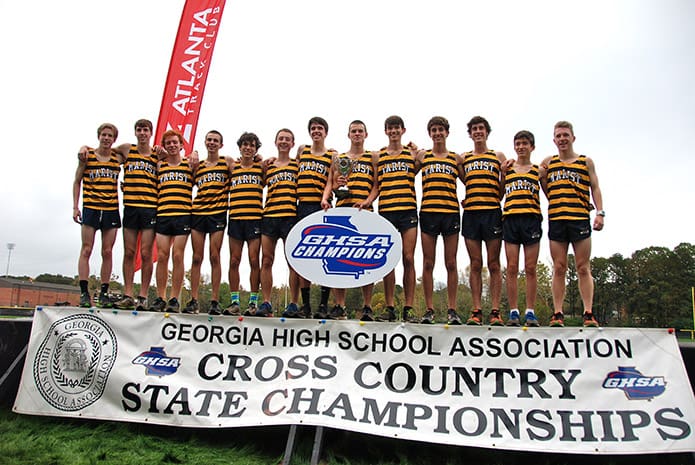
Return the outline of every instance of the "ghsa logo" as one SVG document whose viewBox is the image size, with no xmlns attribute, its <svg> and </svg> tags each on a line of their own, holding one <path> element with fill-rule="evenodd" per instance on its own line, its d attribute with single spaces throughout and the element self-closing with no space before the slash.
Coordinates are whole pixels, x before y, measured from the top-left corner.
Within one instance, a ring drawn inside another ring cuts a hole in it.
<svg viewBox="0 0 695 465">
<path fill-rule="evenodd" d="M 634 367 L 619 367 L 617 371 L 609 372 L 603 382 L 604 389 L 619 389 L 623 391 L 628 399 L 632 400 L 637 399 L 645 399 L 650 400 L 655 397 L 660 395 L 665 391 L 666 383 L 663 376 L 646 376 Z"/>
<path fill-rule="evenodd" d="M 324 224 L 314 224 L 304 228 L 301 233 L 301 239 L 292 251 L 291 256 L 296 259 L 320 259 L 323 263 L 323 269 L 327 275 L 348 275 L 353 276 L 357 279 L 368 270 L 378 269 L 386 264 L 388 254 L 394 244 L 391 236 L 387 234 L 367 234 L 361 233 L 356 226 L 351 223 L 349 216 L 324 216 Z"/>
<path fill-rule="evenodd" d="M 135 358 L 132 362 L 135 365 L 141 365 L 145 367 L 147 375 L 160 376 L 166 376 L 176 373 L 180 365 L 180 357 L 168 357 L 163 347 L 151 347 L 151 349 L 143 352 Z"/>
</svg>

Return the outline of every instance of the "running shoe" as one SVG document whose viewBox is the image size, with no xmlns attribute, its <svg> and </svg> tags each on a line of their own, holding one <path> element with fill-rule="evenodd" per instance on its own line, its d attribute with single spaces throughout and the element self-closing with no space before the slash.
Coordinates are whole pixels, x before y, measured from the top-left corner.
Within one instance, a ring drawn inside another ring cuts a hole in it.
<svg viewBox="0 0 695 465">
<path fill-rule="evenodd" d="M 429 308 L 430 309 L 427 309 L 420 321 L 421 324 L 434 324 L 435 322 L 435 314 L 433 309 Z"/>
<path fill-rule="evenodd" d="M 244 312 L 244 316 L 255 316 L 257 309 L 255 302 L 249 302 L 247 310 Z"/>
<path fill-rule="evenodd" d="M 272 305 L 268 302 L 263 302 L 255 312 L 255 316 L 262 317 L 272 317 L 273 315 Z"/>
<path fill-rule="evenodd" d="M 462 322 L 460 317 L 454 309 L 448 309 L 447 314 L 447 323 L 451 325 L 460 325 L 463 323 Z"/>
<path fill-rule="evenodd" d="M 199 305 L 197 299 L 196 300 L 195 298 L 190 300 L 184 308 L 182 313 L 193 314 L 197 314 L 199 311 Z"/>
<path fill-rule="evenodd" d="M 397 315 L 396 315 L 394 307 L 390 306 L 387 306 L 385 312 L 382 313 L 376 316 L 376 321 L 385 322 L 393 322 L 397 320 Z"/>
<path fill-rule="evenodd" d="M 135 307 L 135 301 L 131 296 L 125 295 L 120 299 L 115 302 L 113 306 L 118 309 L 134 309 Z"/>
<path fill-rule="evenodd" d="M 314 319 L 327 319 L 328 317 L 328 311 L 325 305 L 324 304 L 320 304 L 318 310 L 314 315 Z"/>
<path fill-rule="evenodd" d="M 489 317 L 489 325 L 492 326 L 504 326 L 504 322 L 502 318 L 501 317 L 499 310 L 492 310 Z"/>
<path fill-rule="evenodd" d="M 339 320 L 343 320 L 347 319 L 346 311 L 345 308 L 340 305 L 335 305 L 331 310 L 327 317 L 330 319 Z"/>
<path fill-rule="evenodd" d="M 173 297 L 169 299 L 169 300 L 164 311 L 166 312 L 175 313 L 179 313 L 180 311 L 180 305 L 177 298 Z M 190 312 L 186 312 L 184 308 L 184 313 L 192 313 Z"/>
<path fill-rule="evenodd" d="M 549 324 L 550 327 L 564 327 L 564 316 L 562 312 L 558 312 L 554 314 L 551 317 Z"/>
<path fill-rule="evenodd" d="M 479 309 L 472 312 L 466 323 L 468 325 L 474 325 L 481 326 L 483 317 L 482 310 Z"/>
<path fill-rule="evenodd" d="M 146 311 L 148 308 L 148 302 L 147 298 L 142 296 L 138 296 L 136 299 L 136 305 L 135 309 L 138 311 Z"/>
<path fill-rule="evenodd" d="M 528 327 L 538 327 L 540 326 L 539 321 L 534 313 L 528 311 L 525 315 L 525 325 Z"/>
<path fill-rule="evenodd" d="M 164 312 L 166 308 L 167 304 L 165 300 L 161 297 L 157 297 L 150 308 L 150 311 L 157 312 Z"/>
<path fill-rule="evenodd" d="M 91 299 L 88 292 L 84 292 L 80 294 L 80 301 L 79 306 L 83 308 L 89 308 L 92 306 Z"/>
<path fill-rule="evenodd" d="M 303 304 L 300 310 L 301 317 L 304 318 L 308 319 L 312 318 L 312 310 L 310 304 Z"/>
<path fill-rule="evenodd" d="M 507 324 L 507 326 L 513 326 L 517 327 L 520 326 L 520 315 L 517 309 L 512 311 L 510 311 L 509 318 Z"/>
<path fill-rule="evenodd" d="M 282 312 L 282 317 L 289 318 L 304 318 L 304 316 L 300 311 L 296 303 L 289 303 L 283 313 Z"/>
<path fill-rule="evenodd" d="M 365 305 L 362 310 L 362 315 L 360 319 L 361 321 L 365 321 L 369 322 L 374 321 L 374 315 L 372 310 L 370 306 Z"/>
<path fill-rule="evenodd" d="M 211 315 L 217 316 L 222 314 L 222 310 L 219 305 L 219 302 L 215 300 L 210 300 L 210 305 L 208 310 L 208 314 Z"/>
<path fill-rule="evenodd" d="M 113 303 L 111 301 L 109 297 L 106 293 L 100 293 L 98 300 L 97 306 L 101 308 L 111 308 L 113 307 Z"/>
<path fill-rule="evenodd" d="M 599 325 L 592 312 L 584 312 L 583 315 L 583 326 L 586 327 L 598 327 Z"/>
<path fill-rule="evenodd" d="M 235 301 L 230 304 L 222 313 L 227 316 L 237 316 L 241 315 L 241 311 L 240 308 L 239 303 Z"/>
</svg>

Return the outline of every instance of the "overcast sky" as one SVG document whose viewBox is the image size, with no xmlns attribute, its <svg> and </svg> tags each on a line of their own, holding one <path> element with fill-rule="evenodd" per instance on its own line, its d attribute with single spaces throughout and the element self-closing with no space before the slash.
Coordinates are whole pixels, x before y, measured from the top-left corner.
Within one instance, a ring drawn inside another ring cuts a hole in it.
<svg viewBox="0 0 695 465">
<path fill-rule="evenodd" d="M 524 128 L 536 134 L 535 162 L 556 152 L 552 139 L 553 124 L 562 118 L 575 123 L 575 150 L 594 158 L 607 212 L 604 230 L 593 235 L 593 256 L 628 255 L 651 245 L 672 248 L 682 242 L 695 242 L 693 215 L 695 165 L 691 138 L 695 129 L 695 61 L 693 57 L 695 2 L 684 0 L 485 1 L 476 2 L 457 0 L 247 1 L 227 0 L 214 53 L 195 144 L 204 153 L 203 136 L 208 129 L 218 129 L 226 138 L 222 154 L 237 155 L 235 141 L 244 130 L 258 133 L 264 156 L 274 155 L 273 136 L 281 126 L 294 130 L 298 144 L 310 142 L 306 129 L 307 119 L 318 114 L 329 121 L 328 145 L 342 151 L 348 150 L 347 125 L 353 118 L 365 121 L 369 131 L 366 147 L 375 149 L 387 144 L 382 121 L 391 114 L 401 114 L 407 125 L 406 139 L 429 148 L 426 123 L 433 115 L 444 115 L 451 123 L 448 149 L 460 152 L 472 149 L 465 123 L 474 115 L 484 115 L 493 127 L 488 146 L 513 157 L 513 134 Z M 9 266 L 9 275 L 76 274 L 81 233 L 71 217 L 71 191 L 79 145 L 97 145 L 96 127 L 105 121 L 115 123 L 121 131 L 117 143 L 135 142 L 132 125 L 140 117 L 156 121 L 183 0 L 60 1 L 14 2 L 1 0 L 3 64 L 0 75 L 4 169 L 0 173 L 2 275 L 7 269 L 7 243 L 16 243 Z M 114 251 L 114 274 L 121 276 L 122 239 L 120 232 Z M 91 273 L 99 274 L 98 239 L 91 263 Z M 440 254 L 434 279 L 445 282 L 445 272 Z M 462 241 L 459 248 L 459 269 L 469 264 Z M 541 260 L 549 264 L 548 242 L 544 234 Z M 223 244 L 223 273 L 226 279 L 229 243 Z M 284 263 L 277 259 L 279 276 L 284 276 Z M 248 289 L 248 273 L 242 273 L 242 286 Z"/>
</svg>

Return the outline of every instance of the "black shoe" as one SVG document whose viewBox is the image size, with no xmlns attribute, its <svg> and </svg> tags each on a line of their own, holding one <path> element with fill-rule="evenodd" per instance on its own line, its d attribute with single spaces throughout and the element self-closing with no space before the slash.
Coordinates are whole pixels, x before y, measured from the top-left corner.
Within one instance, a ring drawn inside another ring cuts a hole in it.
<svg viewBox="0 0 695 465">
<path fill-rule="evenodd" d="M 235 301 L 231 303 L 229 307 L 228 307 L 223 311 L 223 315 L 230 316 L 237 316 L 241 315 L 241 312 L 239 303 Z"/>
<path fill-rule="evenodd" d="M 395 312 L 395 310 L 393 306 L 387 306 L 385 312 L 381 314 L 380 314 L 376 317 L 376 321 L 380 321 L 381 322 L 385 321 L 389 322 L 393 322 L 397 320 L 397 316 Z"/>
<path fill-rule="evenodd" d="M 434 324 L 435 322 L 435 317 L 434 310 L 430 308 L 429 310 L 428 308 L 420 321 L 421 324 Z"/>
<path fill-rule="evenodd" d="M 111 308 L 114 306 L 113 305 L 110 298 L 109 297 L 106 293 L 100 293 L 98 300 L 97 306 L 101 308 Z"/>
<path fill-rule="evenodd" d="M 318 310 L 314 315 L 314 319 L 327 319 L 328 317 L 328 312 L 326 307 L 324 304 L 320 304 Z"/>
<path fill-rule="evenodd" d="M 180 305 L 177 298 L 176 297 L 172 297 L 168 302 L 164 311 L 166 312 L 175 313 L 179 313 L 180 311 Z"/>
<path fill-rule="evenodd" d="M 145 311 L 148 309 L 148 305 L 147 298 L 142 296 L 138 296 L 136 299 L 136 305 L 135 310 L 138 311 Z"/>
<path fill-rule="evenodd" d="M 329 319 L 339 320 L 343 320 L 347 319 L 345 308 L 340 305 L 335 305 L 331 310 L 328 316 Z"/>
<path fill-rule="evenodd" d="M 196 299 L 191 299 L 183 309 L 183 313 L 192 314 L 197 314 L 199 311 L 199 307 L 198 303 Z"/>
<path fill-rule="evenodd" d="M 167 304 L 165 300 L 161 297 L 157 297 L 150 308 L 150 311 L 157 312 L 164 312 L 166 308 Z"/>
<path fill-rule="evenodd" d="M 447 314 L 447 323 L 451 325 L 461 325 L 462 323 L 461 319 L 457 313 L 454 309 L 448 309 Z"/>
<path fill-rule="evenodd" d="M 302 319 L 303 318 L 309 319 L 312 318 L 312 312 L 310 304 L 303 304 L 299 311 L 301 315 Z"/>
<path fill-rule="evenodd" d="M 418 318 L 413 315 L 412 311 L 412 307 L 404 306 L 402 312 L 402 321 L 405 322 L 415 323 L 419 323 L 420 321 Z"/>
<path fill-rule="evenodd" d="M 362 311 L 362 315 L 360 319 L 362 321 L 367 321 L 369 322 L 374 321 L 374 317 L 372 309 L 369 306 L 365 305 Z"/>
<path fill-rule="evenodd" d="M 219 305 L 219 302 L 215 300 L 211 300 L 210 302 L 210 306 L 208 312 L 209 315 L 220 315 L 222 314 L 222 310 Z"/>
<path fill-rule="evenodd" d="M 80 294 L 80 301 L 79 306 L 83 308 L 89 308 L 92 306 L 91 299 L 88 292 L 84 292 Z"/>
</svg>

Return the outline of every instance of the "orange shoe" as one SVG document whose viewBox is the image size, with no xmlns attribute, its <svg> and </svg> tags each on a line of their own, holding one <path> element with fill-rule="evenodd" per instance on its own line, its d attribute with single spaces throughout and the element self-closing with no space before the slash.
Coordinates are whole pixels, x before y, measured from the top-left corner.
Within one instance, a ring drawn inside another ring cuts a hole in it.
<svg viewBox="0 0 695 465">
<path fill-rule="evenodd" d="M 583 326 L 586 327 L 591 327 L 595 328 L 600 326 L 599 325 L 592 312 L 584 312 L 583 317 Z"/>
<path fill-rule="evenodd" d="M 564 327 L 564 316 L 562 312 L 558 312 L 554 314 L 551 317 L 549 325 L 551 327 Z"/>
</svg>

